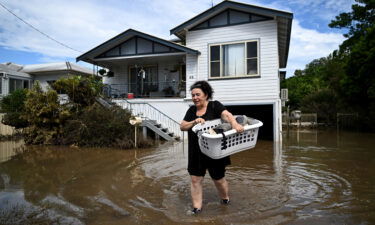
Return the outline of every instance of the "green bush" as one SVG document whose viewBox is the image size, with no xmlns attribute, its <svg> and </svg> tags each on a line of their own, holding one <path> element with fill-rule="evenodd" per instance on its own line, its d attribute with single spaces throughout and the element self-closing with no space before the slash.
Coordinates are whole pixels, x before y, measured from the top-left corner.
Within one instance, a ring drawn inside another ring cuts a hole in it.
<svg viewBox="0 0 375 225">
<path fill-rule="evenodd" d="M 60 139 L 64 122 L 71 117 L 71 113 L 67 107 L 59 103 L 57 92 L 54 90 L 48 90 L 47 92 L 43 92 L 38 82 L 37 81 L 33 88 L 27 94 L 27 98 L 25 104 L 25 108 L 23 118 L 26 119 L 29 125 L 28 127 L 24 129 L 24 133 L 25 143 L 30 144 L 58 144 L 58 140 Z"/>
<path fill-rule="evenodd" d="M 68 95 L 71 102 L 74 105 L 75 109 L 80 110 L 95 103 L 95 98 L 100 96 L 103 85 L 99 78 L 92 76 L 88 77 L 74 76 L 66 78 L 62 78 L 58 80 L 53 84 L 53 88 L 59 93 L 65 93 Z"/>
<path fill-rule="evenodd" d="M 1 112 L 5 114 L 2 120 L 2 123 L 17 128 L 23 128 L 27 126 L 28 124 L 26 120 L 22 118 L 22 114 L 24 113 L 25 107 L 25 102 L 27 93 L 27 89 L 18 89 L 2 99 L 0 103 Z"/>
<path fill-rule="evenodd" d="M 25 96 L 24 105 L 20 104 L 15 107 L 6 106 L 5 109 L 12 108 L 22 109 L 19 117 L 25 121 L 27 125 L 23 132 L 24 139 L 26 144 L 42 145 L 73 145 L 80 146 L 101 147 L 134 148 L 134 127 L 129 124 L 129 120 L 131 116 L 130 112 L 119 107 L 108 104 L 104 106 L 97 101 L 102 86 L 101 81 L 93 77 L 76 77 L 64 78 L 55 82 L 54 86 L 54 90 L 43 91 L 38 82 L 34 85 L 33 89 L 29 90 Z M 57 92 L 63 92 L 69 95 L 69 99 L 68 103 L 60 104 Z M 154 144 L 147 140 L 140 138 L 138 144 L 139 147 L 149 147 Z M 22 98 L 17 95 L 17 100 Z M 17 101 L 10 104 L 16 105 Z"/>
<path fill-rule="evenodd" d="M 71 145 L 99 147 L 111 147 L 130 148 L 134 146 L 133 138 L 134 129 L 128 122 L 131 116 L 130 112 L 119 107 L 115 106 L 109 109 L 105 108 L 97 103 L 85 108 L 81 114 L 77 115 L 72 119 L 67 122 L 63 129 L 62 143 L 66 145 Z"/>
</svg>

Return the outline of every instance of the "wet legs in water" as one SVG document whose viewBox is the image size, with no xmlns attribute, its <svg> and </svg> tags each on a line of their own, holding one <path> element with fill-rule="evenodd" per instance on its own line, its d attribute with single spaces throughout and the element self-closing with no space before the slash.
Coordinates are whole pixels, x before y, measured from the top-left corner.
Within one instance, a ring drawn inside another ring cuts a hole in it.
<svg viewBox="0 0 375 225">
<path fill-rule="evenodd" d="M 203 181 L 203 177 L 197 176 L 191 176 L 191 194 L 193 206 L 193 208 L 202 209 L 203 189 L 202 185 Z M 213 180 L 216 187 L 219 195 L 222 200 L 225 199 L 229 200 L 228 189 L 228 183 L 225 178 L 223 178 L 219 180 Z"/>
<path fill-rule="evenodd" d="M 193 208 L 201 209 L 202 207 L 203 188 L 202 186 L 203 178 L 202 176 L 193 176 L 192 174 L 191 179 L 191 194 L 193 206 Z"/>
<path fill-rule="evenodd" d="M 229 197 L 228 192 L 229 188 L 228 187 L 228 183 L 225 178 L 224 176 L 224 178 L 217 180 L 213 180 L 218 191 L 218 193 L 221 199 L 224 200 L 228 200 L 229 203 Z"/>
</svg>

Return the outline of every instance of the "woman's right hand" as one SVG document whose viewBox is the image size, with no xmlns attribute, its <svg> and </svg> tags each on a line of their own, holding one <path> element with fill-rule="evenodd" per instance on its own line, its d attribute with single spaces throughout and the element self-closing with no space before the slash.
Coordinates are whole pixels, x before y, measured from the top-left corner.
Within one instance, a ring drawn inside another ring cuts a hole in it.
<svg viewBox="0 0 375 225">
<path fill-rule="evenodd" d="M 205 122 L 206 121 L 202 118 L 198 118 L 194 120 L 194 125 L 198 124 L 199 123 L 204 124 Z"/>
<path fill-rule="evenodd" d="M 183 120 L 180 125 L 180 130 L 183 131 L 187 131 L 197 124 L 200 123 L 204 124 L 205 122 L 206 121 L 202 118 L 198 118 L 196 119 L 188 122 L 184 120 Z"/>
</svg>

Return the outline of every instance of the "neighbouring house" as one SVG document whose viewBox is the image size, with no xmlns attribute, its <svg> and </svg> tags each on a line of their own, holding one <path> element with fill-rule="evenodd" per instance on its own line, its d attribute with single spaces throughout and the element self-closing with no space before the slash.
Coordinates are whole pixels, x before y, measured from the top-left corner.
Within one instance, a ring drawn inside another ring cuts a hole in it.
<svg viewBox="0 0 375 225">
<path fill-rule="evenodd" d="M 76 61 L 84 61 L 110 70 L 113 76 L 104 78 L 104 82 L 108 85 L 108 93 L 118 104 L 132 109 L 134 114 L 140 114 L 145 117 L 157 121 L 175 133 L 179 132 L 178 124 L 182 119 L 191 102 L 191 97 L 188 93 L 190 85 L 199 80 L 208 80 L 215 90 L 214 99 L 220 101 L 234 114 L 242 114 L 262 120 L 265 125 L 260 129 L 259 138 L 265 138 L 277 141 L 281 140 L 281 120 L 280 75 L 287 64 L 293 14 L 289 12 L 230 1 L 224 1 L 172 29 L 169 31 L 180 39 L 170 41 L 131 29 L 127 30 L 78 57 Z"/>
<path fill-rule="evenodd" d="M 34 82 L 35 81 L 39 81 L 43 90 L 47 90 L 51 83 L 63 77 L 67 77 L 72 75 L 76 75 L 87 76 L 93 74 L 92 70 L 86 68 L 78 65 L 74 63 L 68 62 L 46 63 L 42 64 L 20 65 L 13 63 L 7 62 L 9 63 L 0 63 L 0 96 L 5 96 L 17 89 L 31 88 Z"/>
</svg>

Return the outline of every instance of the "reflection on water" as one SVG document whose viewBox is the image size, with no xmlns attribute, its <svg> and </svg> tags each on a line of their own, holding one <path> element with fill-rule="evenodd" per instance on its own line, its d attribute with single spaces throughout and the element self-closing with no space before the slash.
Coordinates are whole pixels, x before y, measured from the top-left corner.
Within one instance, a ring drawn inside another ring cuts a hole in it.
<svg viewBox="0 0 375 225">
<path fill-rule="evenodd" d="M 3 151 L 12 152 L 17 146 L 5 148 L 1 147 L 0 182 L 0 210 L 5 213 L 15 206 L 24 206 L 31 210 L 46 208 L 51 219 L 61 217 L 63 222 L 75 224 L 190 224 L 196 222 L 201 224 L 375 224 L 375 153 L 373 149 L 375 142 L 374 134 L 344 133 L 338 134 L 334 131 L 292 131 L 283 143 L 273 143 L 269 141 L 258 141 L 256 148 L 232 155 L 232 164 L 227 171 L 227 178 L 230 185 L 231 205 L 227 206 L 220 205 L 216 190 L 208 176 L 204 181 L 204 204 L 203 213 L 198 216 L 189 216 L 186 212 L 191 208 L 190 197 L 190 181 L 186 171 L 187 157 L 186 152 L 187 146 L 183 147 L 183 143 L 167 143 L 153 149 L 132 150 L 96 149 L 81 149 L 61 147 L 24 147 L 23 152 L 11 157 L 3 157 Z"/>
<path fill-rule="evenodd" d="M 9 160 L 12 156 L 16 155 L 24 144 L 23 140 L 20 140 L 16 141 L 5 141 L 1 142 L 0 140 L 0 163 Z"/>
</svg>

